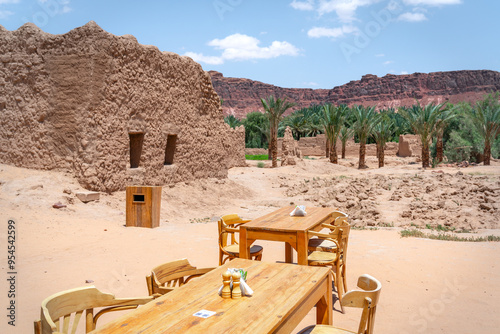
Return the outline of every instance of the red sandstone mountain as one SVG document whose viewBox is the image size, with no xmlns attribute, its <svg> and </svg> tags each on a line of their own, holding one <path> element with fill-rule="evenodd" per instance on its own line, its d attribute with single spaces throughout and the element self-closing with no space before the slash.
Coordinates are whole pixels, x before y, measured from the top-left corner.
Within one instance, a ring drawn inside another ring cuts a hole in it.
<svg viewBox="0 0 500 334">
<path fill-rule="evenodd" d="M 260 102 L 260 97 L 266 97 L 272 94 L 278 97 L 286 97 L 291 101 L 297 103 L 297 108 L 307 107 L 313 104 L 334 103 L 355 104 L 383 108 L 413 105 L 416 99 L 425 104 L 431 102 L 440 103 L 446 101 L 453 103 L 464 101 L 473 102 L 482 98 L 487 93 L 500 90 L 500 72 L 485 70 L 465 70 L 459 71 L 424 73 L 417 73 L 406 75 L 393 75 L 389 74 L 380 78 L 375 75 L 365 75 L 359 80 L 350 82 L 332 89 L 312 89 L 284 88 L 244 78 L 226 78 L 220 72 L 208 71 L 212 78 L 213 86 L 220 98 L 224 100 L 223 109 L 225 115 L 232 114 L 239 118 L 245 117 L 247 113 L 254 111 L 264 111 Z"/>
</svg>

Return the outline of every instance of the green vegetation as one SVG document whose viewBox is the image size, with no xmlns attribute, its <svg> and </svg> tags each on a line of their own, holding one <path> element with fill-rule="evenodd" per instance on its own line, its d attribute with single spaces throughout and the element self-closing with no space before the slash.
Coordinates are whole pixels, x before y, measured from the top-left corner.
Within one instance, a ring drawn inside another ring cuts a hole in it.
<svg viewBox="0 0 500 334">
<path fill-rule="evenodd" d="M 207 223 L 211 221 L 210 217 L 205 217 L 203 218 L 194 218 L 189 220 L 190 223 Z"/>
<path fill-rule="evenodd" d="M 335 155 L 329 155 L 329 150 L 336 149 L 337 138 L 342 141 L 342 158 L 345 159 L 345 146 L 347 141 L 354 136 L 355 141 L 360 143 L 359 168 L 365 167 L 366 144 L 377 142 L 379 166 L 383 167 L 383 144 L 389 141 L 397 142 L 401 134 L 418 134 L 424 141 L 422 166 L 427 167 L 431 165 L 435 167 L 444 160 L 451 162 L 459 162 L 463 161 L 478 162 L 484 158 L 485 165 L 489 164 L 490 157 L 500 158 L 500 104 L 498 100 L 500 93 L 486 95 L 483 100 L 472 105 L 465 103 L 420 106 L 418 103 L 410 107 L 401 107 L 397 112 L 393 109 L 375 111 L 374 107 L 350 106 L 314 105 L 294 111 L 288 116 L 284 116 L 285 111 L 292 108 L 294 104 L 271 96 L 261 100 L 266 113 L 255 111 L 240 120 L 231 115 L 223 119 L 233 128 L 241 125 L 245 126 L 245 147 L 250 148 L 263 148 L 269 150 L 268 157 L 272 159 L 271 144 L 272 139 L 282 135 L 288 125 L 295 139 L 326 133 L 331 149 L 325 146 L 325 154 L 335 161 Z"/>
<path fill-rule="evenodd" d="M 489 242 L 487 241 L 496 242 L 500 242 L 500 237 L 498 236 L 491 235 L 484 237 L 462 237 L 451 234 L 446 234 L 442 233 L 436 234 L 425 233 L 421 231 L 416 229 L 408 230 L 404 230 L 400 231 L 401 237 L 408 237 L 425 238 L 437 240 L 451 241 L 468 242 Z"/>
<path fill-rule="evenodd" d="M 272 160 L 272 167 L 275 168 L 277 167 L 277 155 L 278 149 L 277 145 L 278 131 L 279 124 L 282 118 L 284 113 L 289 109 L 295 106 L 295 104 L 287 101 L 286 97 L 283 99 L 278 98 L 276 99 L 272 94 L 266 99 L 261 98 L 261 102 L 264 109 L 269 120 L 269 129 L 270 153 Z"/>
<path fill-rule="evenodd" d="M 245 155 L 246 160 L 268 160 L 268 155 Z"/>
<path fill-rule="evenodd" d="M 258 168 L 264 168 L 265 167 L 265 163 L 263 162 L 258 162 L 257 165 Z"/>
</svg>

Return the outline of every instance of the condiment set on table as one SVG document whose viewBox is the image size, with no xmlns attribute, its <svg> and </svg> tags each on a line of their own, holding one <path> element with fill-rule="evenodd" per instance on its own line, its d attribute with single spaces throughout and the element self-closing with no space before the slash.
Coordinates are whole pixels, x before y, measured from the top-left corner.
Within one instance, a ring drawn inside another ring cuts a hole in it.
<svg viewBox="0 0 500 334">
<path fill-rule="evenodd" d="M 246 284 L 246 272 L 241 269 L 230 268 L 222 274 L 223 286 L 219 290 L 219 294 L 225 299 L 238 299 L 244 296 L 252 296 L 253 292 L 251 288 Z"/>
</svg>

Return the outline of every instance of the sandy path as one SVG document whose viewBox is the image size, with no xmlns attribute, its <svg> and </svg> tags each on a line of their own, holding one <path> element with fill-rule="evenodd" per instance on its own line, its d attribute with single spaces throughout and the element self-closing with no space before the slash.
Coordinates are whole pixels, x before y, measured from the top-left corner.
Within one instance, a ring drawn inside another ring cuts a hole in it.
<svg viewBox="0 0 500 334">
<path fill-rule="evenodd" d="M 333 166 L 323 161 L 307 161 L 303 164 L 277 169 L 233 168 L 227 180 L 205 180 L 163 188 L 162 200 L 161 227 L 154 229 L 124 228 L 125 213 L 124 191 L 110 195 L 102 194 L 99 202 L 83 204 L 73 194 L 81 188 L 69 175 L 57 172 L 35 171 L 0 165 L 0 243 L 5 246 L 8 219 L 15 219 L 17 226 L 17 316 L 15 328 L 8 326 L 4 315 L 0 325 L 0 333 L 32 333 L 32 321 L 38 318 L 41 300 L 55 292 L 85 285 L 87 279 L 102 290 L 124 297 L 145 295 L 147 291 L 144 278 L 150 268 L 164 262 L 187 256 L 193 265 L 201 267 L 216 266 L 218 257 L 216 216 L 233 212 L 252 219 L 292 202 L 309 205 L 320 203 L 306 199 L 308 193 L 290 197 L 284 195 L 288 188 L 306 179 L 331 177 L 342 175 L 395 175 L 419 172 L 418 166 L 396 164 L 381 170 L 371 169 L 361 172 L 346 166 Z M 377 230 L 352 230 L 349 246 L 348 286 L 353 289 L 360 274 L 368 273 L 381 280 L 383 287 L 375 328 L 377 333 L 493 333 L 500 326 L 498 301 L 500 297 L 500 243 L 466 243 L 400 238 L 397 228 L 381 228 Z M 334 324 L 353 329 L 357 328 L 359 317 L 357 310 L 347 309 L 346 315 L 334 311 Z M 283 261 L 284 246 L 279 243 L 258 241 L 265 247 L 263 261 Z M 375 198 L 382 215 L 392 210 L 387 191 Z M 496 165 L 491 167 L 477 167 L 470 172 L 500 176 L 500 168 Z M 4 277 L 0 281 L 0 301 L 5 314 L 7 283 Z M 3 246 L 0 258 L 3 277 L 6 272 L 6 251 Z M 314 323 L 314 313 L 310 312 L 298 328 Z M 67 208 L 57 210 L 50 207 L 57 201 L 67 204 Z M 479 234 L 499 234 L 497 230 L 480 230 Z"/>
</svg>

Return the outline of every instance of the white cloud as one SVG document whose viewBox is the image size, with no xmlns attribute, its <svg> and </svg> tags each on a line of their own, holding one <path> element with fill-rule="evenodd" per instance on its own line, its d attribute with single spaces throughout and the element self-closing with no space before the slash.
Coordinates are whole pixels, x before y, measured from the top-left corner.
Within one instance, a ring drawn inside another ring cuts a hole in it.
<svg viewBox="0 0 500 334">
<path fill-rule="evenodd" d="M 411 5 L 415 6 L 420 5 L 436 6 L 449 5 L 460 4 L 463 2 L 460 0 L 403 0 L 404 4 Z"/>
<path fill-rule="evenodd" d="M 319 86 L 319 84 L 315 82 L 303 82 L 302 84 L 309 87 L 311 86 L 315 87 L 313 86 Z"/>
<path fill-rule="evenodd" d="M 317 10 L 320 16 L 328 13 L 335 12 L 339 18 L 343 22 L 350 22 L 355 20 L 355 13 L 358 7 L 370 5 L 381 0 L 320 0 L 319 6 Z"/>
<path fill-rule="evenodd" d="M 375 57 L 383 57 L 386 55 L 384 54 L 375 54 Z"/>
<path fill-rule="evenodd" d="M 401 14 L 398 18 L 398 20 L 402 21 L 413 22 L 419 22 L 427 20 L 425 14 L 421 13 L 413 13 L 408 12 Z"/>
<path fill-rule="evenodd" d="M 406 71 L 401 71 L 400 73 L 401 75 L 405 75 L 410 74 Z"/>
<path fill-rule="evenodd" d="M 388 60 L 390 61 L 386 61 L 382 64 L 384 65 L 388 65 L 394 63 L 394 61 Z"/>
<path fill-rule="evenodd" d="M 14 14 L 13 12 L 7 11 L 1 11 L 0 9 L 0 19 L 5 19 Z"/>
<path fill-rule="evenodd" d="M 203 54 L 188 52 L 185 55 L 190 57 L 197 61 L 216 65 L 224 63 L 225 60 L 239 61 L 257 59 L 269 59 L 287 55 L 291 56 L 295 56 L 299 54 L 299 49 L 288 42 L 284 41 L 273 41 L 270 46 L 264 47 L 259 46 L 260 42 L 257 38 L 242 34 L 234 34 L 222 39 L 215 39 L 209 42 L 208 45 L 222 51 L 221 56 L 204 56 Z"/>
<path fill-rule="evenodd" d="M 307 33 L 309 37 L 314 38 L 328 37 L 332 38 L 336 38 L 345 36 L 345 35 L 357 32 L 359 30 L 355 27 L 350 25 L 344 25 L 344 26 L 336 28 L 314 27 L 310 29 Z"/>
<path fill-rule="evenodd" d="M 314 10 L 314 0 L 301 1 L 293 0 L 291 4 L 290 2 L 290 6 L 297 10 L 310 11 Z"/>
<path fill-rule="evenodd" d="M 194 61 L 199 62 L 200 62 L 212 65 L 219 65 L 224 63 L 224 59 L 222 57 L 210 56 L 204 56 L 203 54 L 199 53 L 190 52 L 186 52 L 184 55 L 189 57 L 193 59 Z"/>
</svg>

